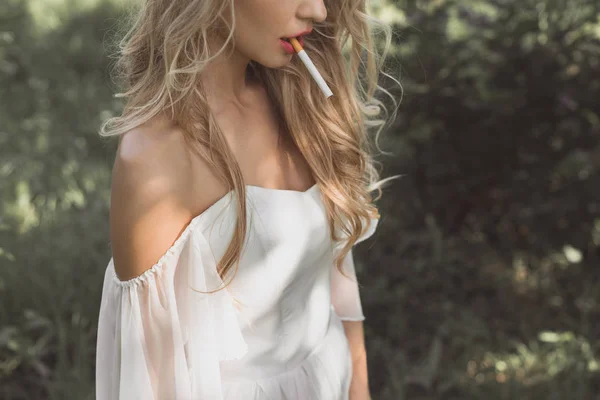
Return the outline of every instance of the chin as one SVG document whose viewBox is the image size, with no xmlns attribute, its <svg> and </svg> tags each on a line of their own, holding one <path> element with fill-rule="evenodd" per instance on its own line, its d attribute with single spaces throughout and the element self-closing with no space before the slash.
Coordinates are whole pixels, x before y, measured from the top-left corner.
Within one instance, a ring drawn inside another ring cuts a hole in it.
<svg viewBox="0 0 600 400">
<path fill-rule="evenodd" d="M 263 59 L 253 60 L 257 63 L 267 68 L 281 68 L 289 64 L 292 58 L 293 54 L 283 54 L 278 57 L 274 57 L 267 59 Z"/>
</svg>

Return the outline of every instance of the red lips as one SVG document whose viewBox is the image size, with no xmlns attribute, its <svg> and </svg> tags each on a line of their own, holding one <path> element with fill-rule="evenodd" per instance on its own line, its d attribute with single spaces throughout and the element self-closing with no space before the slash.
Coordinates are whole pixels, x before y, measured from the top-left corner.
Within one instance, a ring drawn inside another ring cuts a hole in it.
<svg viewBox="0 0 600 400">
<path fill-rule="evenodd" d="M 299 32 L 298 33 L 287 37 L 283 37 L 283 39 L 289 40 L 288 39 L 293 37 L 298 38 L 299 42 L 300 41 L 299 37 L 306 35 L 311 33 L 313 29 L 312 28 Z"/>
<path fill-rule="evenodd" d="M 298 36 L 300 37 L 296 37 L 296 38 L 302 47 L 304 47 L 304 41 L 303 36 Z M 291 38 L 285 38 L 281 39 L 287 42 L 289 42 L 289 39 Z"/>
</svg>

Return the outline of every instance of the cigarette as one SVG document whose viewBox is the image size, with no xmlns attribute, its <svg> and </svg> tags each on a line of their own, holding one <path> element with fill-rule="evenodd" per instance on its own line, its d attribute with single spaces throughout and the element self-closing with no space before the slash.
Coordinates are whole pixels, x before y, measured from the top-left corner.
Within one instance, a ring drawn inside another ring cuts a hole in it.
<svg viewBox="0 0 600 400">
<path fill-rule="evenodd" d="M 334 94 L 332 92 L 327 84 L 310 59 L 296 38 L 290 38 L 289 41 L 292 45 L 300 58 L 309 71 L 315 81 L 324 94 L 327 99 Z"/>
</svg>

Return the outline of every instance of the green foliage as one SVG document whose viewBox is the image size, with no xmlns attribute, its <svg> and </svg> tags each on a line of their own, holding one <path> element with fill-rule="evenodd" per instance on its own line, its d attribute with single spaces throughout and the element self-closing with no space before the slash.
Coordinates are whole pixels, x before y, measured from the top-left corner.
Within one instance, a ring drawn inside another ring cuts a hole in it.
<svg viewBox="0 0 600 400">
<path fill-rule="evenodd" d="M 389 365 L 388 374 L 374 374 L 373 387 L 383 389 L 379 398 L 501 399 L 506 398 L 591 398 L 599 389 L 600 333 L 595 322 L 600 313 L 598 263 L 599 229 L 599 108 L 600 86 L 596 78 L 600 59 L 600 5 L 585 1 L 406 1 L 393 2 L 399 11 L 386 17 L 395 24 L 397 60 L 389 65 L 401 74 L 405 96 L 393 131 L 392 152 L 400 157 L 383 161 L 391 174 L 407 174 L 382 200 L 383 220 L 369 254 L 356 251 L 357 257 L 364 257 L 363 280 L 371 365 Z"/>
<path fill-rule="evenodd" d="M 109 194 L 110 167 L 115 145 L 100 139 L 96 132 L 103 118 L 118 110 L 118 104 L 112 100 L 108 77 L 108 60 L 103 50 L 103 40 L 118 10 L 104 5 L 81 13 L 72 8 L 69 18 L 50 31 L 37 29 L 26 1 L 8 1 L 0 7 L 0 116 L 0 253 L 0 399 L 93 399 L 93 362 L 95 355 L 95 332 L 103 270 L 100 266 L 106 263 L 110 249 L 108 245 L 107 209 Z"/>
<path fill-rule="evenodd" d="M 391 174 L 407 174 L 386 191 L 380 205 L 383 218 L 373 239 L 356 247 L 355 256 L 361 278 L 371 385 L 374 399 L 591 399 L 600 390 L 599 273 L 600 218 L 599 214 L 600 118 L 596 99 L 600 97 L 600 82 L 596 78 L 600 60 L 600 6 L 586 0 L 475 0 L 467 2 L 436 0 L 371 1 L 372 9 L 394 25 L 395 36 L 389 65 L 403 81 L 404 97 L 386 149 L 398 157 L 382 160 Z M 44 1 L 4 0 L 0 5 L 0 316 L 0 399 L 93 399 L 96 324 L 104 270 L 110 256 L 108 221 L 110 173 L 116 142 L 100 139 L 96 132 L 102 120 L 119 112 L 120 103 L 114 100 L 106 41 L 121 11 L 109 1 Z"/>
</svg>

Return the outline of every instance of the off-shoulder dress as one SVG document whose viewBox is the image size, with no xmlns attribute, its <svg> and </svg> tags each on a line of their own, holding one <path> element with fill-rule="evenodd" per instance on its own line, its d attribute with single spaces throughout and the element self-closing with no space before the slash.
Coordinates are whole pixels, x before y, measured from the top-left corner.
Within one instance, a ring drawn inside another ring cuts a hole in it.
<svg viewBox="0 0 600 400">
<path fill-rule="evenodd" d="M 246 185 L 246 203 L 248 207 L 248 231 L 237 273 L 228 288 L 209 294 L 198 293 L 220 288 L 223 283 L 216 270 L 216 262 L 224 253 L 232 237 L 237 214 L 232 190 L 192 220 L 172 246 L 155 265 L 138 277 L 125 281 L 117 279 L 112 257 L 105 272 L 99 318 L 96 363 L 96 400 L 347 400 L 352 373 L 351 353 L 341 320 L 364 320 L 351 251 L 344 260 L 345 277 L 332 264 L 337 247 L 333 245 L 319 187 L 316 183 L 306 191 L 275 189 Z M 370 237 L 376 229 L 378 219 L 371 219 L 360 241 Z"/>
</svg>

